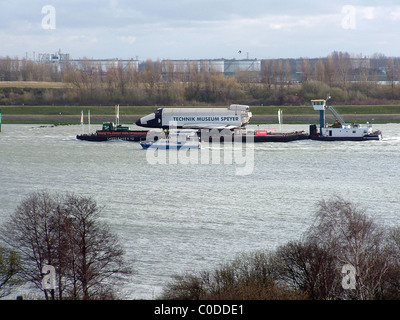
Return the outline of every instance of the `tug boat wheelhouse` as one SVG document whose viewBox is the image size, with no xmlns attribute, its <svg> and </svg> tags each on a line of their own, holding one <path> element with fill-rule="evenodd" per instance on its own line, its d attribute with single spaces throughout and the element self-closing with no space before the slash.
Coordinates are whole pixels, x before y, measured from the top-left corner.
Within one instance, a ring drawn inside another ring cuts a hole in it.
<svg viewBox="0 0 400 320">
<path fill-rule="evenodd" d="M 330 97 L 325 100 L 324 99 L 310 100 L 315 111 L 320 111 L 320 124 L 319 131 L 316 124 L 310 126 L 310 138 L 314 140 L 334 141 L 338 140 L 347 141 L 355 141 L 378 140 L 382 139 L 382 134 L 380 130 L 373 130 L 372 125 L 367 122 L 365 125 L 355 124 L 357 123 L 347 124 L 332 106 L 327 106 L 327 101 Z M 325 110 L 329 109 L 336 118 L 335 122 L 331 125 L 327 125 L 325 122 Z"/>
</svg>

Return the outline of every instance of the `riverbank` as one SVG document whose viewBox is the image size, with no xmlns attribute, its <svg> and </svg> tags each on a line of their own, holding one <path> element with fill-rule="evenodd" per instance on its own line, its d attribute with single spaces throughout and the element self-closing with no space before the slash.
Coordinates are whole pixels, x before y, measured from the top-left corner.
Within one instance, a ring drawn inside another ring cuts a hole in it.
<svg viewBox="0 0 400 320">
<path fill-rule="evenodd" d="M 99 124 L 109 121 L 115 121 L 115 106 L 0 106 L 2 113 L 2 124 L 23 124 L 27 123 L 38 124 L 52 124 L 56 125 L 69 124 L 79 124 L 81 120 L 81 113 L 83 110 L 84 122 L 88 123 L 88 111 L 90 110 L 91 117 L 90 118 L 92 124 Z M 251 106 L 250 109 L 253 114 L 250 124 L 272 124 L 278 122 L 278 118 L 277 113 L 279 109 L 283 110 L 283 123 L 290 124 L 302 124 L 315 123 L 319 121 L 319 114 L 313 110 L 311 106 Z M 370 106 L 335 106 L 335 108 L 347 122 L 359 122 L 374 121 L 374 123 L 400 123 L 400 105 L 390 105 Z M 120 121 L 127 124 L 134 123 L 138 118 L 153 112 L 158 106 L 120 106 Z M 327 122 L 334 120 L 328 111 L 327 116 Z"/>
<path fill-rule="evenodd" d="M 50 124 L 59 125 L 80 124 L 80 116 L 62 115 L 2 115 L 2 124 Z M 357 118 L 352 115 L 342 115 L 347 122 L 363 122 L 372 121 L 377 124 L 392 123 L 400 123 L 400 115 L 390 115 L 386 114 L 384 115 L 357 115 Z M 290 115 L 284 117 L 283 123 L 288 124 L 301 124 L 316 123 L 320 120 L 318 115 Z M 272 124 L 277 123 L 277 116 L 266 115 L 260 116 L 257 115 L 252 117 L 250 124 Z M 115 121 L 115 116 L 109 115 L 102 116 L 91 116 L 91 124 L 100 124 L 104 122 Z M 134 123 L 141 116 L 124 116 L 120 123 L 129 124 Z M 88 120 L 85 114 L 84 123 L 88 123 Z"/>
</svg>

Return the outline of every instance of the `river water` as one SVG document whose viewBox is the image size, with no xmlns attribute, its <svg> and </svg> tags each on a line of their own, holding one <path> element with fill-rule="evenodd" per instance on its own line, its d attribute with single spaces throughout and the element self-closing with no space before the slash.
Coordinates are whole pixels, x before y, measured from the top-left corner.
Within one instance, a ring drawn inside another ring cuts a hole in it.
<svg viewBox="0 0 400 320">
<path fill-rule="evenodd" d="M 284 143 L 261 143 L 241 149 L 244 163 L 234 156 L 224 157 L 230 150 L 218 145 L 204 146 L 199 152 L 206 152 L 215 160 L 185 163 L 178 158 L 168 158 L 162 163 L 160 152 L 155 165 L 148 153 L 136 142 L 88 142 L 76 140 L 75 135 L 89 131 L 87 126 L 73 125 L 69 126 L 3 125 L 0 135 L 0 223 L 4 222 L 29 193 L 44 189 L 54 192 L 70 192 L 93 197 L 100 206 L 104 206 L 101 217 L 119 237 L 126 252 L 126 258 L 135 271 L 120 291 L 125 299 L 153 299 L 160 295 L 163 286 L 175 275 L 193 271 L 210 270 L 242 253 L 260 249 L 273 249 L 291 240 L 297 240 L 311 223 L 318 201 L 337 195 L 359 204 L 378 222 L 388 225 L 400 225 L 400 124 L 374 125 L 383 131 L 383 141 L 351 142 L 325 142 L 306 140 Z M 281 131 L 309 130 L 307 125 L 283 125 Z M 239 170 L 246 166 L 248 170 L 242 175 Z M 92 125 L 90 131 L 94 132 L 99 126 Z M 216 149 L 221 158 L 214 157 Z"/>
</svg>

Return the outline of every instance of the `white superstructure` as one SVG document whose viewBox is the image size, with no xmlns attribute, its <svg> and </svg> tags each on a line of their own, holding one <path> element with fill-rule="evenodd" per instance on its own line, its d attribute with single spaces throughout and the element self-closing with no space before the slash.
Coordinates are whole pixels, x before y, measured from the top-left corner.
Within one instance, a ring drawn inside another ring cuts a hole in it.
<svg viewBox="0 0 400 320">
<path fill-rule="evenodd" d="M 310 126 L 310 135 L 312 139 L 319 140 L 380 140 L 382 136 L 381 132 L 378 130 L 374 131 L 371 124 L 367 122 L 366 125 L 362 125 L 354 123 L 350 124 L 345 123 L 343 119 L 332 106 L 327 106 L 327 100 L 321 99 L 311 100 L 312 105 L 315 110 L 320 112 L 320 124 L 319 133 L 315 125 Z M 325 122 L 325 111 L 326 109 L 330 110 L 337 120 L 331 125 L 327 125 Z"/>
<path fill-rule="evenodd" d="M 249 111 L 249 106 L 245 105 L 232 104 L 229 108 L 159 108 L 153 113 L 136 120 L 136 124 L 143 127 L 162 128 L 179 128 L 202 129 L 231 129 L 240 128 L 246 126 L 253 114 Z"/>
</svg>

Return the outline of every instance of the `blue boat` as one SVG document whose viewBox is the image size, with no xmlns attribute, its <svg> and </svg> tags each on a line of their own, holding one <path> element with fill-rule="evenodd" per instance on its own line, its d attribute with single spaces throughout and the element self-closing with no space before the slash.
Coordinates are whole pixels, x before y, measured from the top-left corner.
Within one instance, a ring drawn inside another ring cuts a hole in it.
<svg viewBox="0 0 400 320">
<path fill-rule="evenodd" d="M 199 138 L 196 133 L 192 132 L 188 133 L 183 133 L 173 133 L 168 135 L 168 137 L 155 140 L 151 141 L 146 140 L 146 141 L 139 142 L 143 149 L 153 148 L 156 149 L 200 149 L 201 144 Z"/>
</svg>

